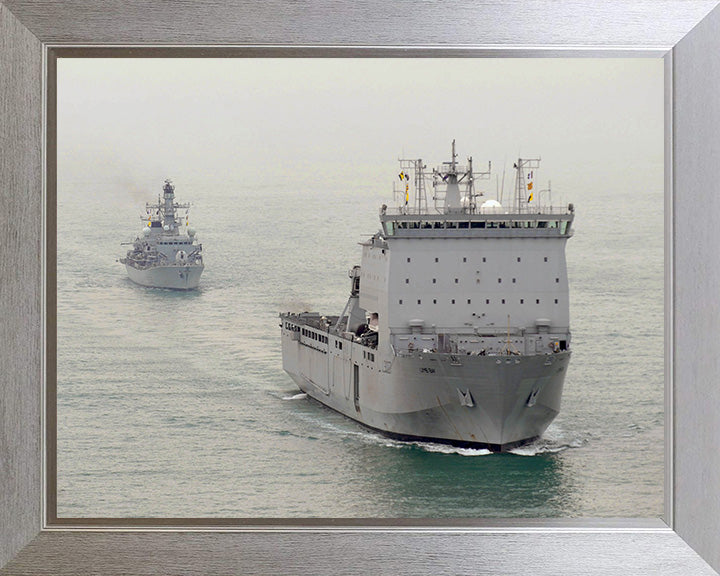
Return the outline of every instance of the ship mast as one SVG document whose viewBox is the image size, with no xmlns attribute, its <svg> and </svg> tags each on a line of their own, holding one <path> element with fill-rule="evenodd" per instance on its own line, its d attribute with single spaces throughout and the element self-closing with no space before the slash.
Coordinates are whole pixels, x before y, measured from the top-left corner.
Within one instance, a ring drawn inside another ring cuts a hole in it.
<svg viewBox="0 0 720 576">
<path fill-rule="evenodd" d="M 534 159 L 525 159 L 519 158 L 514 165 L 516 172 L 516 194 L 513 208 L 518 213 L 528 212 L 528 205 L 535 200 L 536 192 L 534 183 L 535 179 L 534 171 L 539 168 L 540 158 Z"/>
<path fill-rule="evenodd" d="M 400 178 L 405 184 L 404 192 L 406 200 L 409 205 L 409 171 L 412 170 L 414 177 L 414 190 L 413 207 L 412 211 L 416 213 L 427 213 L 428 209 L 424 170 L 426 166 L 421 159 L 399 159 L 401 166 Z"/>
</svg>

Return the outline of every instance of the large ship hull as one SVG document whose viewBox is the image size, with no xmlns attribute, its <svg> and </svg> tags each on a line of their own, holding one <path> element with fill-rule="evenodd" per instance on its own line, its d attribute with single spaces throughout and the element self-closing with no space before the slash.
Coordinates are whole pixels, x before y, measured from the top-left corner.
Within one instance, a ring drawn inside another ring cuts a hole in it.
<svg viewBox="0 0 720 576">
<path fill-rule="evenodd" d="M 368 351 L 354 344 L 351 352 L 335 353 L 331 341 L 326 351 L 304 345 L 289 332 L 283 339 L 283 367 L 302 391 L 323 404 L 371 428 L 396 438 L 425 440 L 503 451 L 530 441 L 540 436 L 559 412 L 565 375 L 570 358 L 570 351 L 533 355 L 456 355 L 427 352 L 395 357 L 379 366 L 366 361 Z"/>
<path fill-rule="evenodd" d="M 204 266 L 192 265 L 178 265 L 156 266 L 143 269 L 136 268 L 126 263 L 126 268 L 129 278 L 134 282 L 142 286 L 182 290 L 191 290 L 197 288 Z"/>
</svg>

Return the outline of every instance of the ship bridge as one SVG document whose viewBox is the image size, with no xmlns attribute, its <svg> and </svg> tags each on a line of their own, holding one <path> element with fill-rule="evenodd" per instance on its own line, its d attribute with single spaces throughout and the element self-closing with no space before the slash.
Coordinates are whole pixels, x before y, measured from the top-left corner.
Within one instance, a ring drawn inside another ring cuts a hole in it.
<svg viewBox="0 0 720 576">
<path fill-rule="evenodd" d="M 465 212 L 435 213 L 421 212 L 402 207 L 394 209 L 381 208 L 380 219 L 384 236 L 388 238 L 396 236 L 406 238 L 431 237 L 445 238 L 454 237 L 569 237 L 573 235 L 571 227 L 574 216 L 574 207 L 570 205 L 566 208 L 541 207 L 531 212 L 513 213 L 481 212 L 477 213 Z"/>
</svg>

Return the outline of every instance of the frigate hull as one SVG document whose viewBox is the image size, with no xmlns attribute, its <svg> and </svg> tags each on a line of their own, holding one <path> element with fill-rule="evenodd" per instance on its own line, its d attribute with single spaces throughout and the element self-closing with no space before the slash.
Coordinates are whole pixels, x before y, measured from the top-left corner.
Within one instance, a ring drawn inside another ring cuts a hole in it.
<svg viewBox="0 0 720 576">
<path fill-rule="evenodd" d="M 193 266 L 182 265 L 155 266 L 143 269 L 138 269 L 126 263 L 126 268 L 129 278 L 136 283 L 143 286 L 182 290 L 189 290 L 197 288 L 204 266 L 192 265 Z"/>
<path fill-rule="evenodd" d="M 344 361 L 330 351 L 326 352 L 304 346 L 290 339 L 284 340 L 284 368 L 301 390 L 325 405 L 371 428 L 393 437 L 408 440 L 428 440 L 468 447 L 487 448 L 496 451 L 503 451 L 540 437 L 559 412 L 564 380 L 570 357 L 569 351 L 546 355 L 524 356 L 514 355 L 502 356 L 458 355 L 427 353 L 395 358 L 380 369 L 374 369 L 371 363 Z"/>
</svg>

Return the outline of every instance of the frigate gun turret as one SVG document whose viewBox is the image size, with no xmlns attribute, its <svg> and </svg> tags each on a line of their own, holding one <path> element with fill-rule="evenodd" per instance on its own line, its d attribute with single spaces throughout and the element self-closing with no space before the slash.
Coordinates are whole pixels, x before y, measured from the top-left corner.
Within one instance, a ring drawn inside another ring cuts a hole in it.
<svg viewBox="0 0 720 576">
<path fill-rule="evenodd" d="M 141 234 L 137 236 L 126 256 L 118 261 L 125 264 L 129 278 L 134 282 L 146 286 L 185 290 L 197 288 L 204 267 L 202 255 L 202 246 L 197 240 L 195 230 L 189 226 L 188 214 L 190 207 L 190 203 L 180 204 L 175 202 L 174 187 L 170 179 L 164 182 L 162 198 L 159 194 L 157 203 L 146 203 L 146 214 L 140 217 L 144 225 Z M 185 210 L 183 217 L 179 217 L 179 210 Z"/>
</svg>

